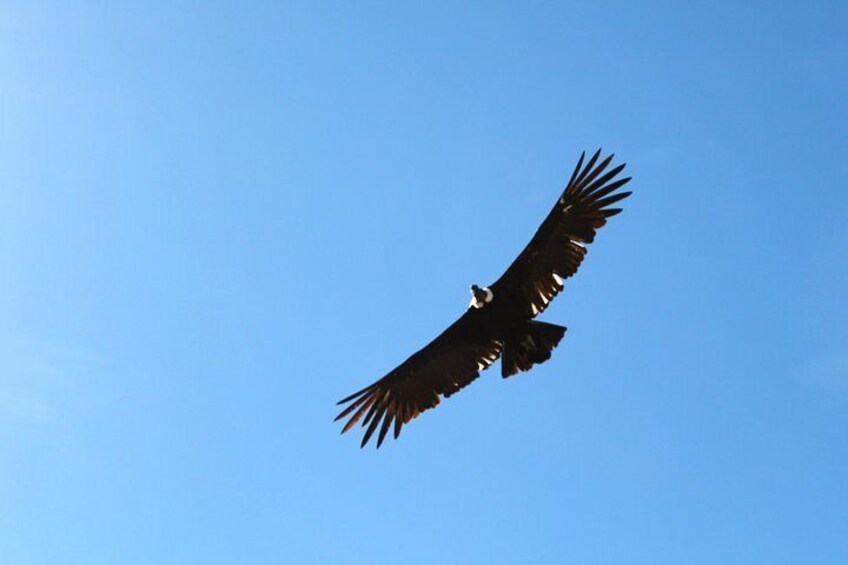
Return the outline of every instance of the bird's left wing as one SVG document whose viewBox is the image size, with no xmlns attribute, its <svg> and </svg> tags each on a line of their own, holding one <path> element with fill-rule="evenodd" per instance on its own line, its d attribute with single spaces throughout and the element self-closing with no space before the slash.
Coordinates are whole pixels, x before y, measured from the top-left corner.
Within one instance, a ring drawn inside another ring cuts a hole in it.
<svg viewBox="0 0 848 565">
<path fill-rule="evenodd" d="M 434 340 L 378 381 L 338 402 L 349 405 L 336 417 L 335 421 L 350 416 L 341 433 L 346 432 L 362 419 L 362 427 L 367 426 L 361 445 L 365 446 L 379 426 L 377 448 L 381 445 L 392 424 L 395 439 L 399 436 L 402 426 L 416 417 L 422 412 L 439 404 L 441 396 L 448 397 L 475 380 L 481 371 L 489 367 L 500 356 L 502 344 L 479 329 L 473 318 L 478 314 L 474 309 L 470 309 Z"/>
<path fill-rule="evenodd" d="M 520 298 L 526 316 L 534 317 L 545 310 L 550 302 L 563 288 L 563 282 L 577 271 L 586 253 L 584 244 L 594 242 L 596 231 L 606 224 L 607 219 L 621 212 L 621 208 L 610 207 L 632 193 L 616 191 L 629 181 L 630 177 L 615 179 L 624 168 L 624 163 L 606 171 L 613 158 L 613 154 L 599 162 L 600 149 L 584 164 L 585 154 L 581 156 L 568 184 L 563 193 L 530 242 L 500 278 L 490 286 L 495 295 L 506 293 Z"/>
</svg>

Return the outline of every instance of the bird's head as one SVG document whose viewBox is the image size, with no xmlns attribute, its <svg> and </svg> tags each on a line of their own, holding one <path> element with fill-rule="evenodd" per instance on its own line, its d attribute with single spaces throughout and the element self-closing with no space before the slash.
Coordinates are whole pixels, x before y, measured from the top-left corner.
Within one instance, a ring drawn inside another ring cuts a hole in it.
<svg viewBox="0 0 848 565">
<path fill-rule="evenodd" d="M 468 307 L 481 308 L 491 301 L 493 298 L 493 292 L 487 287 L 481 288 L 475 284 L 471 286 L 472 299 Z"/>
</svg>

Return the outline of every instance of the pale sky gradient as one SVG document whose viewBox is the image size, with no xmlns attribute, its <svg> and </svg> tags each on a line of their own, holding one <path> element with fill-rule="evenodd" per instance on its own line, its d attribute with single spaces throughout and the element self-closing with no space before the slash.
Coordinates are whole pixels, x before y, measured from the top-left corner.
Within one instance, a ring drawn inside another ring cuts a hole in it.
<svg viewBox="0 0 848 565">
<path fill-rule="evenodd" d="M 451 563 L 848 564 L 848 111 L 848 3 L 624 2 L 405 3 L 239 2 L 10 2 L 0 8 L 0 561 L 11 564 Z M 491 284 L 522 248 L 554 202 L 581 151 L 602 147 L 627 162 L 635 194 L 598 237 L 580 271 L 542 319 L 570 327 L 550 363 L 504 382 L 496 369 L 406 428 L 400 441 L 360 451 L 359 435 L 339 437 L 335 401 L 381 376 L 462 314 L 471 283 Z"/>
</svg>

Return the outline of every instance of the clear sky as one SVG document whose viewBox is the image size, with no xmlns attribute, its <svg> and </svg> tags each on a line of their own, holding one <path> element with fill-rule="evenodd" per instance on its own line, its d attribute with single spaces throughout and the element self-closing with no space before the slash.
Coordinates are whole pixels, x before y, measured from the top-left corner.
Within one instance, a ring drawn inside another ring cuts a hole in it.
<svg viewBox="0 0 848 565">
<path fill-rule="evenodd" d="M 542 2 L 486 3 L 262 2 L 11 2 L 0 7 L 0 555 L 8 564 L 455 563 L 848 564 L 848 110 L 848 6 L 843 2 Z M 601 231 L 580 271 L 541 319 L 570 327 L 550 362 L 504 382 L 496 369 L 406 428 L 400 440 L 360 451 L 360 432 L 339 437 L 335 401 L 383 375 L 463 313 L 470 283 L 492 283 L 523 247 L 556 199 L 582 150 L 613 150 L 634 177 L 625 211 Z"/>
</svg>

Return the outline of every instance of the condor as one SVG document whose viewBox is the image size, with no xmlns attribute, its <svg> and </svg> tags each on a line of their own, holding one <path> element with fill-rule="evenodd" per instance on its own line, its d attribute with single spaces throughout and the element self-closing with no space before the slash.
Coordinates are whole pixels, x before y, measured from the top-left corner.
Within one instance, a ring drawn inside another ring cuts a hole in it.
<svg viewBox="0 0 848 565">
<path fill-rule="evenodd" d="M 598 229 L 622 209 L 610 207 L 628 196 L 631 192 L 615 192 L 631 178 L 615 179 L 624 168 L 624 163 L 608 170 L 612 155 L 599 162 L 600 149 L 584 164 L 585 153 L 581 156 L 563 193 L 530 242 L 499 279 L 487 287 L 471 286 L 472 298 L 467 311 L 439 336 L 381 379 L 338 402 L 347 405 L 335 421 L 350 416 L 341 433 L 346 432 L 361 420 L 367 428 L 361 443 L 363 448 L 378 428 L 377 447 L 381 445 L 390 427 L 396 439 L 404 426 L 422 412 L 438 405 L 442 396 L 449 397 L 470 383 L 500 357 L 502 377 L 506 378 L 548 360 L 566 331 L 564 327 L 534 320 L 563 288 L 563 281 L 577 271 L 586 253 L 584 245 L 593 242 Z"/>
</svg>

